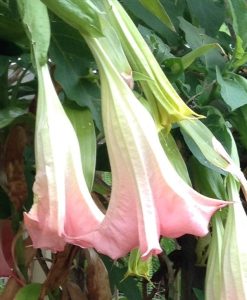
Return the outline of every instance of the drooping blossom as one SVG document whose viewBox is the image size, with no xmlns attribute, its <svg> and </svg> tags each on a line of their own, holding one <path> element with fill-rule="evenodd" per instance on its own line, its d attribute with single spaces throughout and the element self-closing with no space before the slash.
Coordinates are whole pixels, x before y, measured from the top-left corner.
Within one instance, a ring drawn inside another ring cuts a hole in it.
<svg viewBox="0 0 247 300">
<path fill-rule="evenodd" d="M 167 78 L 152 52 L 138 29 L 119 1 L 117 0 L 103 0 L 105 12 L 112 25 L 113 25 L 120 39 L 122 46 L 133 71 L 140 73 L 149 80 L 141 80 L 140 83 L 144 94 L 151 108 L 152 115 L 156 122 L 156 126 L 159 128 L 165 127 L 170 128 L 172 123 L 186 119 L 194 119 L 200 117 L 202 117 L 195 112 L 183 101 Z"/>
<path fill-rule="evenodd" d="M 64 235 L 75 236 L 82 235 L 96 228 L 102 220 L 104 215 L 102 214 L 93 201 L 87 188 L 81 166 L 81 159 L 78 141 L 74 130 L 68 118 L 65 113 L 52 83 L 47 65 L 37 66 L 39 87 L 38 94 L 38 103 L 36 119 L 35 142 L 36 176 L 33 188 L 34 196 L 34 202 L 30 212 L 24 215 L 25 225 L 32 239 L 34 248 L 47 248 L 57 251 L 63 250 L 65 243 Z"/>
<path fill-rule="evenodd" d="M 103 221 L 97 230 L 87 235 L 73 239 L 73 243 L 83 245 L 86 241 L 99 251 L 115 259 L 125 255 L 133 248 L 139 248 L 143 258 L 161 252 L 159 241 L 160 235 L 168 237 L 175 238 L 187 233 L 202 236 L 208 233 L 208 223 L 213 213 L 221 207 L 226 206 L 226 202 L 209 198 L 198 193 L 185 183 L 179 176 L 165 154 L 160 143 L 154 121 L 149 113 L 137 99 L 119 72 L 112 63 L 99 39 L 86 39 L 97 60 L 101 77 L 102 103 L 103 123 L 112 172 L 112 190 L 110 203 Z"/>
</svg>

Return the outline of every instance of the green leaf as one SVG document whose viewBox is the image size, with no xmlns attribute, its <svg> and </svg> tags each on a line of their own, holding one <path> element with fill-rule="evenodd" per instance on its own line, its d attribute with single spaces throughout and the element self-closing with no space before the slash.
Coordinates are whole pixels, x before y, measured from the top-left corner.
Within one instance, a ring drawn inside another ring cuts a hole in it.
<svg viewBox="0 0 247 300">
<path fill-rule="evenodd" d="M 166 254 L 168 255 L 174 251 L 175 249 L 176 251 L 176 242 L 175 240 L 170 238 L 162 237 L 160 243 L 161 247 L 164 249 Z"/>
<path fill-rule="evenodd" d="M 219 44 L 214 43 L 212 44 L 207 44 L 197 48 L 189 52 L 183 56 L 181 57 L 174 57 L 166 59 L 164 62 L 165 65 L 170 68 L 172 73 L 177 75 L 178 77 L 186 69 L 198 58 L 203 56 L 208 52 L 211 50 L 216 48 L 221 49 Z"/>
<path fill-rule="evenodd" d="M 47 60 L 47 54 L 49 46 L 50 40 L 50 24 L 47 10 L 45 5 L 39 0 L 25 1 L 27 0 L 19 0 L 18 3 L 20 12 L 25 29 L 35 53 L 35 58 L 40 65 L 46 64 Z"/>
<path fill-rule="evenodd" d="M 205 293 L 201 290 L 196 288 L 193 288 L 193 291 L 197 299 L 198 300 L 204 300 L 205 299 L 204 294 Z"/>
<path fill-rule="evenodd" d="M 94 124 L 91 113 L 88 109 L 74 109 L 70 107 L 64 106 L 65 110 L 74 128 L 77 135 L 78 140 L 80 147 L 83 171 L 86 182 L 90 191 L 92 188 L 94 178 L 96 159 L 96 138 Z"/>
<path fill-rule="evenodd" d="M 232 74 L 231 78 L 229 78 L 223 79 L 223 78 L 218 68 L 216 70 L 217 80 L 221 88 L 221 95 L 224 101 L 230 108 L 233 111 L 242 106 L 246 104 L 247 104 L 247 83 L 246 79 L 241 76 L 235 74 L 235 75 Z"/>
<path fill-rule="evenodd" d="M 191 157 L 189 160 L 188 165 L 190 172 L 191 178 L 193 183 L 193 187 L 199 192 L 209 197 L 213 198 L 222 199 L 226 199 L 226 194 L 223 180 L 222 176 L 218 173 L 202 165 L 195 157 Z"/>
<path fill-rule="evenodd" d="M 7 72 L 9 64 L 9 58 L 5 56 L 1 56 L 0 54 L 0 76 L 1 76 L 5 73 Z"/>
<path fill-rule="evenodd" d="M 25 32 L 22 24 L 18 21 L 9 17 L 10 16 L 1 15 L 0 13 L 0 38 L 5 40 L 13 42 L 19 45 L 22 44 L 27 44 L 27 41 Z"/>
<path fill-rule="evenodd" d="M 212 142 L 214 138 L 214 136 L 210 130 L 199 120 L 184 120 L 179 122 L 180 129 L 186 143 L 193 155 L 199 160 L 201 164 L 214 170 L 220 173 L 225 174 L 225 172 L 221 170 L 227 167 L 228 163 L 224 158 L 214 150 Z"/>
<path fill-rule="evenodd" d="M 162 64 L 163 63 L 165 59 L 174 57 L 174 55 L 170 53 L 171 50 L 169 46 L 163 42 L 163 40 L 153 31 L 148 28 L 141 25 L 139 25 L 138 28 L 143 37 L 150 48 L 156 59 L 159 63 L 160 64 Z"/>
<path fill-rule="evenodd" d="M 139 300 L 143 299 L 140 290 L 138 286 L 138 281 L 136 281 L 133 277 L 129 277 L 124 280 L 123 279 L 127 271 L 127 267 L 122 265 L 118 262 L 114 262 L 107 257 L 105 256 L 101 257 L 108 271 L 110 281 L 112 290 L 113 290 L 116 286 L 119 291 L 119 292 L 124 294 L 129 300 L 132 299 Z"/>
<path fill-rule="evenodd" d="M 2 110 L 0 110 L 0 129 L 5 127 L 11 123 L 18 117 L 27 113 L 27 109 L 19 108 L 20 107 L 16 107 L 12 106 L 14 107 L 8 107 Z"/>
<path fill-rule="evenodd" d="M 180 176 L 187 184 L 191 185 L 191 183 L 186 165 L 181 154 L 175 141 L 171 134 L 167 134 L 163 129 L 159 134 L 159 138 L 162 146 L 169 160 L 170 160 L 174 167 L 177 172 Z"/>
<path fill-rule="evenodd" d="M 125 279 L 130 276 L 142 277 L 149 281 L 150 281 L 151 272 L 152 268 L 152 256 L 151 256 L 145 260 L 142 260 L 141 258 L 141 254 L 139 249 L 133 249 L 130 253 L 130 254 L 128 258 L 128 269 L 125 275 Z"/>
<path fill-rule="evenodd" d="M 247 33 L 246 29 L 247 17 L 247 4 L 246 0 L 227 0 L 226 2 L 228 3 L 233 22 L 233 27 L 235 32 L 241 39 L 243 43 L 243 47 L 245 51 L 247 47 Z"/>
<path fill-rule="evenodd" d="M 101 119 L 100 92 L 97 84 L 93 81 L 91 81 L 87 78 L 90 67 L 94 65 L 94 60 L 90 51 L 80 34 L 74 29 L 58 19 L 54 19 L 52 23 L 52 37 L 51 41 L 50 54 L 52 61 L 57 65 L 54 74 L 55 78 L 62 87 L 68 99 L 72 100 L 82 107 L 88 107 L 92 113 L 95 121 L 98 128 L 102 129 Z"/>
<path fill-rule="evenodd" d="M 184 32 L 186 41 L 193 51 L 194 50 L 208 44 L 214 44 L 218 41 L 214 39 L 205 34 L 205 30 L 194 26 L 183 18 L 182 17 L 178 17 L 178 18 L 180 22 L 180 27 Z M 220 65 L 219 66 L 223 65 L 225 61 L 220 52 L 218 49 L 213 49 L 208 53 L 204 54 L 201 58 L 201 61 L 206 64 L 207 69 L 210 68 L 215 68 L 216 65 Z"/>
<path fill-rule="evenodd" d="M 171 20 L 164 7 L 160 2 L 159 0 L 139 0 L 143 6 L 147 9 L 153 14 L 171 30 L 174 31 L 176 31 L 174 26 Z"/>
<path fill-rule="evenodd" d="M 56 1 L 52 0 L 42 0 L 47 6 L 53 12 L 67 23 L 84 34 L 96 37 L 98 36 L 102 36 L 101 27 L 100 23 L 99 16 L 102 13 L 97 7 L 91 0 L 82 0 L 84 1 L 76 0 L 60 0 Z"/>
<path fill-rule="evenodd" d="M 149 11 L 142 6 L 138 0 L 124 0 L 120 2 L 122 2 L 124 7 L 126 7 L 134 16 L 138 18 L 140 22 L 138 22 L 142 24 L 144 23 L 153 30 L 160 36 L 168 41 L 172 44 L 177 44 L 178 42 L 178 37 L 174 32 L 169 30 L 162 22 Z"/>
<path fill-rule="evenodd" d="M 193 50 L 185 55 L 181 58 L 183 65 L 184 69 L 188 68 L 196 59 L 202 56 L 208 52 L 209 51 L 216 48 L 221 49 L 219 44 L 215 43 L 211 44 L 202 45 L 202 46 L 198 48 Z"/>
<path fill-rule="evenodd" d="M 228 153 L 231 153 L 232 142 L 227 125 L 229 126 L 229 123 L 226 122 L 222 114 L 219 110 L 212 106 L 206 106 L 201 109 L 201 113 L 207 117 L 204 121 L 204 123 L 211 131 L 214 135 L 224 146 Z"/>
<path fill-rule="evenodd" d="M 22 235 L 19 235 L 18 238 L 15 243 L 15 253 L 14 251 L 15 259 L 16 263 L 17 261 L 18 268 L 21 273 L 27 282 L 28 278 L 28 273 L 26 265 L 25 252 L 26 245 L 25 244 Z M 17 225 L 19 217 L 17 213 L 16 216 L 14 216 L 16 224 Z M 13 219 L 13 216 L 12 217 Z M 20 223 L 20 220 L 19 221 Z"/>
<path fill-rule="evenodd" d="M 247 62 L 247 53 L 244 51 L 243 46 L 243 42 L 241 38 L 237 35 L 236 38 L 236 42 L 234 51 L 232 60 L 229 65 L 233 67 L 234 71 L 235 70 L 243 65 Z"/>
<path fill-rule="evenodd" d="M 241 107 L 233 112 L 230 117 L 231 122 L 236 130 L 237 130 L 240 136 L 240 140 L 243 146 L 247 149 L 247 105 L 245 105 Z"/>
<path fill-rule="evenodd" d="M 218 30 L 223 22 L 224 22 L 224 17 L 225 9 L 223 4 L 221 3 L 210 0 L 186 0 L 190 13 L 191 17 L 193 21 L 193 25 L 197 26 L 200 25 L 200 27 L 204 28 L 207 34 L 214 36 L 217 34 Z"/>
<path fill-rule="evenodd" d="M 39 297 L 41 290 L 42 285 L 39 283 L 31 283 L 21 288 L 18 292 L 15 297 L 15 300 L 35 300 L 39 299 Z"/>
</svg>

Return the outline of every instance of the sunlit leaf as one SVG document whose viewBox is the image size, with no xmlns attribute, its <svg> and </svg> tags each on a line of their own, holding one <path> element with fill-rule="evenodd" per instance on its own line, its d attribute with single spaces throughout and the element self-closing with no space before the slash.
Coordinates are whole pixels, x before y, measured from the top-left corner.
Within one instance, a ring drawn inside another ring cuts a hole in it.
<svg viewBox="0 0 247 300">
<path fill-rule="evenodd" d="M 175 32 L 175 28 L 169 16 L 164 7 L 159 0 L 139 0 L 143 6 L 156 16 L 159 19 L 170 29 Z"/>
</svg>

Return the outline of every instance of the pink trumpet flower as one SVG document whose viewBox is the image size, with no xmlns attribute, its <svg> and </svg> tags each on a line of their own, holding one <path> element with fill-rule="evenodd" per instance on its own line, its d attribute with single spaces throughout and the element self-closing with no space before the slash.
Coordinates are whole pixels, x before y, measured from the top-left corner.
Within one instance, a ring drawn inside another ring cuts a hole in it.
<svg viewBox="0 0 247 300">
<path fill-rule="evenodd" d="M 157 254 L 161 252 L 159 241 L 160 235 L 173 238 L 188 234 L 203 236 L 208 233 L 208 223 L 213 213 L 218 209 L 227 205 L 225 201 L 212 199 L 198 193 L 181 179 L 165 154 L 160 143 L 154 121 L 149 113 L 137 99 L 124 79 L 128 76 L 121 76 L 112 63 L 106 52 L 98 40 L 94 39 L 87 39 L 89 44 L 97 60 L 100 72 L 102 95 L 102 106 L 104 129 L 111 166 L 112 174 L 112 192 L 109 206 L 104 219 L 99 228 L 85 236 L 73 240 L 73 243 L 83 246 L 86 241 L 98 251 L 116 259 L 125 255 L 134 248 L 139 248 L 143 258 L 146 258 L 152 254 Z"/>
<path fill-rule="evenodd" d="M 52 83 L 47 65 L 41 66 L 37 65 L 39 84 L 37 113 L 36 118 L 35 146 L 36 168 L 36 173 L 35 182 L 33 187 L 34 195 L 34 203 L 29 213 L 24 214 L 25 224 L 33 242 L 34 248 L 48 248 L 54 251 L 60 251 L 64 248 L 66 235 L 73 236 L 83 235 L 96 228 L 102 220 L 104 216 L 97 207 L 90 196 L 81 167 L 81 160 L 79 146 L 77 138 L 73 128 L 62 107 Z"/>
</svg>

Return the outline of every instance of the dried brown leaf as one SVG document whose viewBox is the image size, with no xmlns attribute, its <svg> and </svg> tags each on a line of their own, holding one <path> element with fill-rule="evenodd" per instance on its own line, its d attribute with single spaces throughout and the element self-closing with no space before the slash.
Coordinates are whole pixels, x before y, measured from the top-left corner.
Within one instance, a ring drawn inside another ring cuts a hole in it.
<svg viewBox="0 0 247 300">
<path fill-rule="evenodd" d="M 109 281 L 108 273 L 104 264 L 98 254 L 92 249 L 88 249 L 86 253 L 87 261 L 88 261 L 87 274 L 87 285 L 88 299 L 91 300 L 108 300 L 112 299 L 112 296 Z"/>
<path fill-rule="evenodd" d="M 88 300 L 88 298 L 86 294 L 81 289 L 78 285 L 71 281 L 69 281 L 66 283 L 66 287 L 71 300 Z"/>
<path fill-rule="evenodd" d="M 25 177 L 24 168 L 24 163 L 23 154 L 25 147 L 27 143 L 27 135 L 24 127 L 19 125 L 12 127 L 6 140 L 4 148 L 4 158 L 3 156 L 5 174 L 6 174 L 8 192 L 10 199 L 14 205 L 18 211 L 22 206 L 27 197 L 27 185 Z"/>
<path fill-rule="evenodd" d="M 70 269 L 73 259 L 77 252 L 79 248 L 75 246 L 67 244 L 64 251 L 62 252 L 58 252 L 55 256 L 54 261 L 50 270 L 48 274 L 45 282 L 43 285 L 39 299 L 44 299 L 44 298 L 48 291 L 53 290 L 58 287 L 62 285 L 66 282 Z"/>
</svg>

